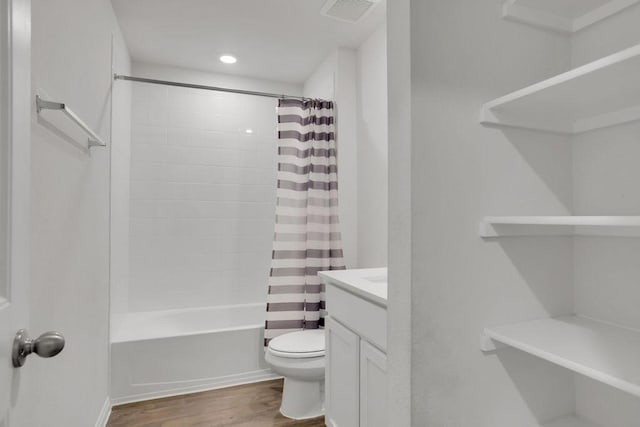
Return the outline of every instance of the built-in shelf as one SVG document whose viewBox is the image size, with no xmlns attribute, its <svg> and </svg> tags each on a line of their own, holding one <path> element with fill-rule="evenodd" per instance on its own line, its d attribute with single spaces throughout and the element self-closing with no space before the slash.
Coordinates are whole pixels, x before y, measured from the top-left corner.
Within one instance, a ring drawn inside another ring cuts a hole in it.
<svg viewBox="0 0 640 427">
<path fill-rule="evenodd" d="M 640 120 L 640 44 L 627 49 L 486 103 L 482 108 L 480 120 L 482 125 L 530 129 L 565 134 L 576 134 L 629 122 Z"/>
<path fill-rule="evenodd" d="M 640 0 L 590 0 L 586 1 L 564 0 L 505 0 L 503 7 L 503 18 L 541 28 L 556 31 L 567 34 L 572 34 L 622 11 L 640 2 Z"/>
<path fill-rule="evenodd" d="M 544 424 L 543 423 L 542 427 L 599 427 L 594 424 L 574 416 L 570 416 L 566 417 L 563 417 Z"/>
<path fill-rule="evenodd" d="M 541 319 L 485 329 L 485 337 L 504 345 L 513 347 L 555 364 L 636 396 L 640 398 L 640 332 L 603 323 L 577 316 Z M 483 350 L 492 350 L 484 341 Z"/>
<path fill-rule="evenodd" d="M 481 221 L 479 233 L 481 237 L 528 236 L 546 235 L 557 236 L 583 235 L 588 236 L 606 236 L 635 237 L 640 236 L 640 216 L 488 216 Z"/>
</svg>

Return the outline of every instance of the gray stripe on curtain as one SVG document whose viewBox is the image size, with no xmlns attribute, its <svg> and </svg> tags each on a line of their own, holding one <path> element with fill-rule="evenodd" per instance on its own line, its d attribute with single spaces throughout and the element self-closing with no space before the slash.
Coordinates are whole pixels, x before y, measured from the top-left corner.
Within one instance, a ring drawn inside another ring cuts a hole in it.
<svg viewBox="0 0 640 427">
<path fill-rule="evenodd" d="M 318 320 L 310 321 L 312 320 L 291 320 L 271 321 L 267 320 L 265 326 L 266 329 L 271 329 L 275 330 L 280 329 L 284 329 L 288 332 L 292 329 L 318 329 L 320 325 L 320 321 Z"/>
<path fill-rule="evenodd" d="M 337 167 L 334 165 L 327 166 L 325 165 L 316 165 L 298 166 L 294 164 L 284 163 L 279 163 L 278 167 L 280 171 L 289 172 L 302 175 L 307 175 L 311 172 L 316 173 L 324 173 L 324 174 L 337 172 Z"/>
<path fill-rule="evenodd" d="M 278 119 L 280 123 L 295 123 L 306 126 L 310 124 L 325 125 L 334 124 L 334 117 L 330 116 L 309 116 L 305 117 L 298 115 L 280 115 Z"/>
<path fill-rule="evenodd" d="M 320 309 L 320 303 L 300 302 L 288 302 L 286 303 L 269 303 L 268 306 L 269 311 L 284 311 L 288 312 L 293 311 L 297 311 L 312 310 L 316 311 Z"/>
<path fill-rule="evenodd" d="M 318 272 L 329 270 L 325 267 L 283 267 L 281 268 L 271 268 L 271 276 L 276 277 L 300 277 L 309 276 L 316 277 Z"/>
<path fill-rule="evenodd" d="M 279 147 L 278 151 L 280 155 L 284 155 L 293 156 L 297 157 L 301 159 L 308 159 L 312 156 L 319 157 L 336 157 L 336 148 L 325 149 L 327 148 L 318 148 L 304 149 L 287 146 L 284 147 Z M 287 138 L 282 138 L 282 131 L 279 134 L 281 140 Z M 305 142 L 304 140 L 299 142 Z"/>
<path fill-rule="evenodd" d="M 340 241 L 340 235 L 341 234 L 337 233 L 306 232 L 308 233 L 275 233 L 275 240 L 284 242 L 287 241 L 336 241 L 336 242 Z"/>
<path fill-rule="evenodd" d="M 304 296 L 304 293 L 307 289 L 313 293 L 319 293 L 321 290 L 321 285 L 308 285 L 303 284 L 299 285 L 271 285 L 269 288 L 269 295 L 295 294 L 299 294 L 300 296 Z"/>
<path fill-rule="evenodd" d="M 332 250 L 328 249 L 322 250 L 310 249 L 305 250 L 279 250 L 273 251 L 273 259 L 294 259 L 317 258 L 343 258 L 343 253 L 342 249 L 338 249 Z"/>
<path fill-rule="evenodd" d="M 278 189 L 285 189 L 297 191 L 306 191 L 310 189 L 319 190 L 337 190 L 339 184 L 335 181 L 323 182 L 313 181 L 309 180 L 309 181 L 303 183 L 299 183 L 287 180 L 278 180 Z"/>
<path fill-rule="evenodd" d="M 315 141 L 322 141 L 320 140 L 329 141 L 334 140 L 335 136 L 334 132 L 312 132 L 304 133 L 294 130 L 290 130 L 286 131 L 279 131 L 279 139 L 295 139 L 302 142 Z M 321 155 L 320 153 L 315 155 Z"/>
<path fill-rule="evenodd" d="M 279 197 L 277 201 L 278 206 L 286 207 L 303 208 L 310 206 L 325 207 L 338 206 L 338 199 L 334 198 L 326 199 L 314 198 L 294 199 Z"/>
<path fill-rule="evenodd" d="M 328 216 L 314 215 L 309 215 L 306 217 L 300 216 L 286 215 L 276 215 L 276 222 L 280 224 L 333 224 L 338 223 L 338 219 L 337 215 Z"/>
<path fill-rule="evenodd" d="M 319 110 L 326 109 L 333 110 L 333 102 L 331 101 L 316 100 L 308 101 L 304 101 L 293 99 L 283 99 L 279 101 L 279 108 L 292 107 L 296 107 L 300 109 L 300 115 L 303 116 L 309 112 L 305 111 L 311 109 Z M 333 112 L 329 115 L 333 116 Z M 320 115 L 319 113 L 314 115 Z M 327 115 L 326 113 L 322 115 Z"/>
<path fill-rule="evenodd" d="M 345 269 L 339 227 L 337 189 L 337 166 L 333 103 L 329 101 L 306 101 L 285 99 L 279 101 L 278 112 L 278 191 L 272 262 L 269 279 L 265 328 L 265 345 L 276 336 L 293 330 L 314 329 L 324 326 L 321 311 L 325 306 L 325 290 L 317 274 L 321 271 Z"/>
</svg>

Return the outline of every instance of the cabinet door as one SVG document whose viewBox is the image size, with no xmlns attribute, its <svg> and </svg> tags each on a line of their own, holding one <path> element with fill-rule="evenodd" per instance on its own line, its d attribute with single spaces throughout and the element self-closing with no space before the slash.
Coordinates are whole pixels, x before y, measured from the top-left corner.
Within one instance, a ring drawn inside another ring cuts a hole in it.
<svg viewBox="0 0 640 427">
<path fill-rule="evenodd" d="M 387 414 L 387 359 L 385 354 L 365 341 L 361 341 L 360 358 L 360 427 L 388 427 Z"/>
<path fill-rule="evenodd" d="M 325 424 L 330 427 L 359 427 L 359 383 L 360 339 L 356 334 L 329 317 L 326 321 L 326 361 L 325 384 L 326 388 L 325 413 Z"/>
</svg>

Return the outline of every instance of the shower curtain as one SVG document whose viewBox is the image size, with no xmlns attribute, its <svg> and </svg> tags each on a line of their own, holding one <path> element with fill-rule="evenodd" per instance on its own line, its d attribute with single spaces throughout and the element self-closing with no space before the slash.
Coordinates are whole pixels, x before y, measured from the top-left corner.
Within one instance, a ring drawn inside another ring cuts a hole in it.
<svg viewBox="0 0 640 427">
<path fill-rule="evenodd" d="M 268 283 L 267 314 L 265 326 L 265 346 L 273 338 L 284 333 L 306 329 L 316 329 L 324 326 L 321 311 L 325 309 L 324 288 L 316 274 L 320 271 L 345 269 L 338 220 L 338 192 L 336 151 L 333 103 L 328 101 L 281 99 L 278 106 L 278 169 L 276 218 L 271 269 Z"/>
</svg>

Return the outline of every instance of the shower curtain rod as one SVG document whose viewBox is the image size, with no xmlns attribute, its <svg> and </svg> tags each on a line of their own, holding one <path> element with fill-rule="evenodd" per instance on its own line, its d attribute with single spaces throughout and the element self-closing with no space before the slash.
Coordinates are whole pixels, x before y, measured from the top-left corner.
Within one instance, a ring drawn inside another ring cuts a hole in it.
<svg viewBox="0 0 640 427">
<path fill-rule="evenodd" d="M 305 101 L 311 100 L 311 98 L 281 94 L 236 89 L 194 84 L 145 78 L 116 74 L 114 74 L 114 80 L 122 80 L 138 82 L 171 86 L 197 89 L 233 93 L 257 96 L 282 99 L 297 99 Z"/>
</svg>

